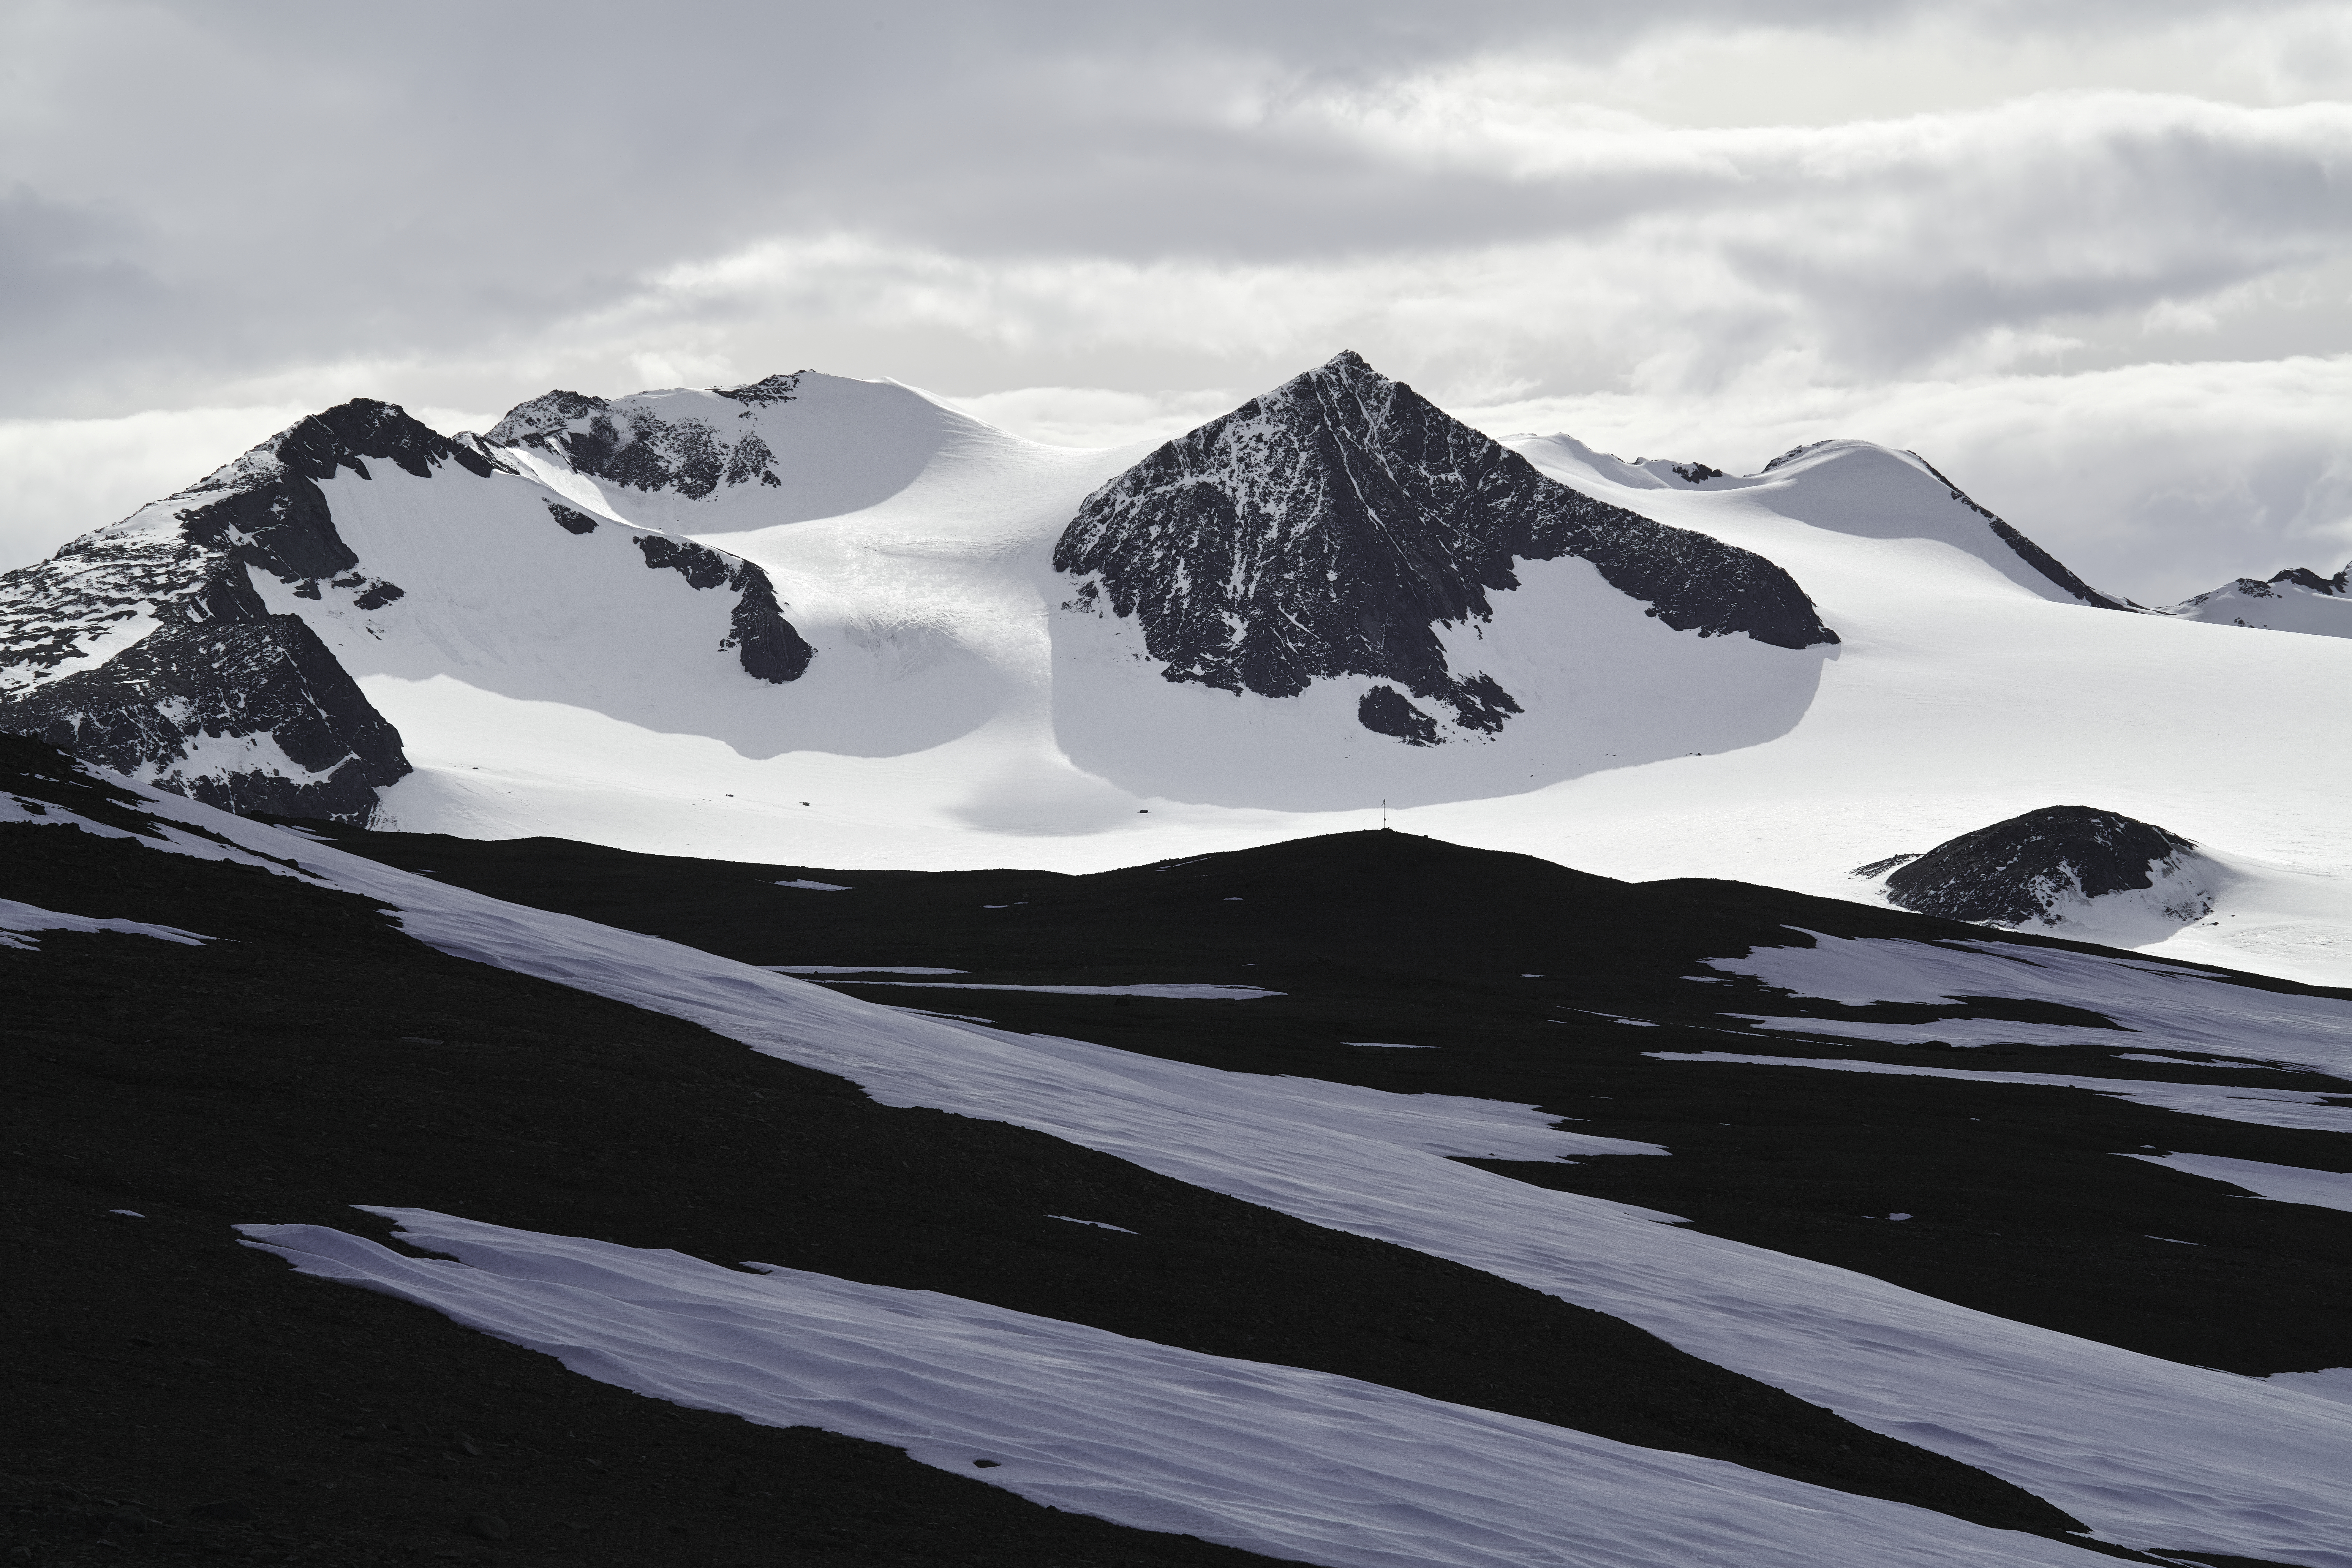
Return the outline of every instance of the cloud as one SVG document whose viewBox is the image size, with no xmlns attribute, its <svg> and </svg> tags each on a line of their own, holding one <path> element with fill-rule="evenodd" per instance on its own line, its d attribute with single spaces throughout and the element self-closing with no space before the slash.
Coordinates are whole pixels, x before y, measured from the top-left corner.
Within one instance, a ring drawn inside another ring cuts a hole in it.
<svg viewBox="0 0 2352 1568">
<path fill-rule="evenodd" d="M 494 410 L 559 384 L 603 393 L 808 367 L 909 380 L 1067 440 L 1152 431 L 1203 398 L 1261 388 L 1349 346 L 1452 406 L 1549 398 L 1644 414 L 1660 428 L 1761 429 L 1767 407 L 1870 410 L 1883 390 L 2042 384 L 2121 388 L 2129 366 L 2352 354 L 2352 13 L 2303 4 L 1865 5 L 1856 0 L 1501 3 L 1445 7 L 1316 0 L 1275 8 L 1215 0 L 1161 13 L 1072 4 L 671 6 L 657 28 L 622 5 L 412 5 L 395 28 L 365 11 L 254 0 L 238 5 L 25 4 L 0 12 L 0 418 L 119 420 L 140 410 L 215 411 L 320 405 L 361 393 L 418 405 Z M 2259 514 L 2264 549 L 2329 525 L 2273 480 L 2147 494 L 2151 520 L 2209 507 L 2216 540 Z"/>
</svg>

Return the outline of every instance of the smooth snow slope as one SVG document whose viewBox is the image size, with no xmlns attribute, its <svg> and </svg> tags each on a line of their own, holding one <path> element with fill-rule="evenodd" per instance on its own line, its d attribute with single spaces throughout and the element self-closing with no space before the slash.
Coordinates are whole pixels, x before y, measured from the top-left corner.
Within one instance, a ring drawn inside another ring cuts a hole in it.
<svg viewBox="0 0 2352 1568">
<path fill-rule="evenodd" d="M 1875 1429 L 1973 1464 L 2035 1491 L 2112 1539 L 2136 1545 L 2235 1554 L 2323 1568 L 2352 1568 L 2352 1406 L 2286 1385 L 2169 1363 L 1974 1312 L 1853 1273 L 1682 1229 L 1644 1210 L 1517 1183 L 1448 1156 L 1538 1157 L 1633 1151 L 1554 1128 L 1531 1108 L 1443 1096 L 1403 1096 L 1324 1082 L 1232 1074 L 1046 1037 L 1019 1035 L 887 1009 L 688 948 L 447 888 L 186 800 L 142 791 L 158 817 L 200 826 L 399 909 L 404 928 L 438 949 L 692 1020 L 770 1054 L 848 1077 L 887 1105 L 924 1105 L 1034 1128 L 1176 1178 L 1324 1224 L 1449 1258 L 1635 1322 L 1688 1352 L 1780 1386 Z M 171 848 L 217 858 L 220 845 L 176 833 Z M 70 814 L 31 816 L 0 798 L 0 815 L 58 826 Z M 2352 1003 L 2317 1002 L 2321 1015 L 2352 1014 Z M 2116 964 L 2108 980 L 2129 984 L 2132 966 Z"/>
<path fill-rule="evenodd" d="M 1603 500 L 1753 550 L 1791 571 L 1843 643 L 1801 653 L 1668 633 L 1571 560 L 1529 565 L 1488 623 L 1454 629 L 1530 709 L 1492 742 L 1412 749 L 1355 722 L 1356 681 L 1278 700 L 1161 681 L 1128 628 L 1065 612 L 1051 546 L 1084 497 L 1141 454 L 1046 448 L 992 429 L 906 386 L 802 374 L 791 400 L 751 408 L 704 392 L 645 395 L 666 420 L 724 416 L 762 434 L 781 483 L 725 486 L 700 500 L 574 472 L 548 449 L 498 447 L 537 489 L 607 518 L 681 531 L 762 564 L 817 657 L 801 680 L 735 704 L 726 668 L 632 673 L 566 639 L 509 663 L 588 661 L 595 694 L 486 670 L 457 634 L 372 652 L 345 637 L 369 698 L 400 728 L 418 773 L 387 791 L 383 826 L 486 837 L 552 834 L 649 851 L 849 868 L 1026 866 L 1082 871 L 1379 823 L 1468 844 L 1523 850 L 1615 877 L 1719 876 L 1872 901 L 1850 869 L 2042 805 L 2084 803 L 2158 823 L 2200 842 L 2218 902 L 2209 921 L 2180 931 L 2139 921 L 2069 932 L 2316 983 L 2352 983 L 2352 826 L 2335 797 L 2352 763 L 2352 731 L 2314 721 L 2315 701 L 2352 681 L 2352 643 L 2089 608 L 2014 552 L 1916 459 L 1860 443 L 1827 442 L 1749 479 L 1685 479 L 1595 454 L 1562 436 L 1513 441 L 1538 467 Z"/>
</svg>

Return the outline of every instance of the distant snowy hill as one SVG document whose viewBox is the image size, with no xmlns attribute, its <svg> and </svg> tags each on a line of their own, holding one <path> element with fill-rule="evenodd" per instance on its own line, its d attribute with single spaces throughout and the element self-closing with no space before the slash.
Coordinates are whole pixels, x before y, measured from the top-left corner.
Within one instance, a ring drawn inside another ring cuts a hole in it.
<svg viewBox="0 0 2352 1568">
<path fill-rule="evenodd" d="M 2287 569 L 2266 580 L 2242 578 L 2165 609 L 2167 614 L 2200 622 L 2336 637 L 2352 637 L 2352 564 L 2327 578 L 2306 568 Z"/>
<path fill-rule="evenodd" d="M 381 404 L 355 403 L 310 419 L 194 488 L 0 581 L 0 721 L 208 801 L 492 838 L 548 834 L 650 850 L 845 866 L 1102 868 L 1381 822 L 1633 878 L 1720 874 L 1839 897 L 1880 897 L 1848 870 L 2065 800 L 2166 825 L 2210 860 L 2213 910 L 2159 940 L 2166 952 L 2312 979 L 2352 979 L 2352 835 L 2331 784 L 2352 765 L 2352 739 L 2309 721 L 2308 694 L 2352 682 L 2352 638 L 2258 637 L 2128 605 L 2084 581 L 1916 456 L 1853 441 L 1816 442 L 1744 477 L 1685 461 L 1622 462 L 1560 434 L 1489 439 L 1346 353 L 1178 439 L 1150 449 L 1081 451 L 1022 441 L 908 386 L 799 372 L 734 388 L 533 398 L 479 437 L 443 437 Z M 2295 587 L 2316 611 L 2352 602 Z"/>
<path fill-rule="evenodd" d="M 2024 534 L 1968 496 L 1917 454 L 1853 440 L 1829 440 L 1802 445 L 1770 460 L 1754 476 L 1731 476 L 1700 464 L 1637 459 L 1631 464 L 1594 450 L 1563 434 L 1519 444 L 1530 456 L 1548 451 L 1577 468 L 1626 490 L 1703 489 L 1712 493 L 1754 491 L 1763 505 L 1790 516 L 1865 538 L 1934 540 L 1974 555 L 2032 593 L 2105 608 L 2126 609 L 2127 602 L 2093 588 Z"/>
</svg>

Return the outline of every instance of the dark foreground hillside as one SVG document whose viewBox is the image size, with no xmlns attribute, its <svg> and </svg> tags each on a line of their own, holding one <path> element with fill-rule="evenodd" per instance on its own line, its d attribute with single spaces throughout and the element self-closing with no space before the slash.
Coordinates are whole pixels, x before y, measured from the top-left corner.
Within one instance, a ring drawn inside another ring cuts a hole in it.
<svg viewBox="0 0 2352 1568">
<path fill-rule="evenodd" d="M 2352 1364 L 2352 1213 L 2249 1199 L 2228 1185 L 2119 1155 L 2179 1151 L 2329 1171 L 2352 1171 L 2352 1136 L 2180 1114 L 2079 1089 L 1656 1059 L 1646 1053 L 1709 1051 L 2314 1092 L 2352 1105 L 2352 1084 L 2308 1069 L 2219 1058 L 2146 1061 L 2140 1038 L 2086 1009 L 2001 996 L 1859 1008 L 1795 997 L 1706 969 L 1703 961 L 1830 936 L 2007 942 L 2018 952 L 2102 950 L 1719 880 L 1625 884 L 1539 860 L 1391 833 L 1346 834 L 1097 875 L 845 871 L 652 857 L 555 840 L 489 842 L 336 829 L 338 846 L 498 896 L 670 938 L 756 964 L 935 966 L 954 976 L 819 975 L 845 991 L 1216 1067 L 1537 1104 L 1590 1131 L 1664 1144 L 1672 1156 L 1493 1165 L 1522 1179 L 1668 1211 L 1710 1232 L 1860 1271 L 1972 1308 L 2178 1361 L 2259 1375 Z M 1985 1018 L 2081 1026 L 2086 1043 L 1953 1049 L 1754 1031 L 1754 1015 L 1918 1021 Z M 1213 1001 L 985 988 L 1172 983 L 1258 985 L 1281 996 Z M 2268 994 L 2311 988 L 2236 975 L 2253 1010 Z"/>
<path fill-rule="evenodd" d="M 302 1278 L 235 1240 L 238 1222 L 310 1222 L 383 1235 L 352 1203 L 428 1207 L 499 1224 L 937 1290 L 1215 1353 L 1307 1366 L 2049 1535 L 2074 1522 L 2021 1490 L 1678 1352 L 1621 1321 L 1423 1254 L 1326 1230 L 1004 1124 L 877 1105 L 844 1080 L 761 1056 L 682 1022 L 432 952 L 352 896 L 64 826 L 0 825 L 0 897 L 65 912 L 168 925 L 213 939 L 193 947 L 131 934 L 41 931 L 0 952 L 7 1206 L 0 1235 L 12 1288 L 0 1300 L 11 1356 L 0 1433 L 0 1521 L 20 1563 L 197 1559 L 367 1563 L 439 1558 L 593 1563 L 831 1562 L 1208 1564 L 1247 1555 L 1046 1510 L 868 1443 L 683 1410 L 594 1383 L 415 1307 Z M 0 739 L 0 790 L 137 830 L 142 819 L 44 748 Z M 1053 1218 L 1093 1215 L 1144 1233 L 1121 1238 Z"/>
</svg>

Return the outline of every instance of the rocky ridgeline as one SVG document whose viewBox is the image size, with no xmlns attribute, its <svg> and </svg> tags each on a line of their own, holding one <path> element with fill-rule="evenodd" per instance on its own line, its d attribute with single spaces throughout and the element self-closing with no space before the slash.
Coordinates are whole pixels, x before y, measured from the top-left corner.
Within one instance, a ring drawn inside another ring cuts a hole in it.
<svg viewBox="0 0 2352 1568">
<path fill-rule="evenodd" d="M 1580 556 L 1668 627 L 1703 637 L 1738 635 L 1792 650 L 1836 641 L 1801 589 L 1779 565 L 1739 548 L 1597 501 L 1554 480 L 1348 352 L 1164 447 L 1087 498 L 1056 545 L 1054 566 L 1078 580 L 1067 607 L 1135 619 L 1167 679 L 1273 697 L 1297 696 L 1317 679 L 1357 675 L 1382 681 L 1360 700 L 1364 726 L 1416 745 L 1500 730 L 1521 705 L 1487 673 L 1453 668 L 1437 629 L 1492 616 L 1491 595 L 1518 587 L 1516 563 Z"/>
</svg>

